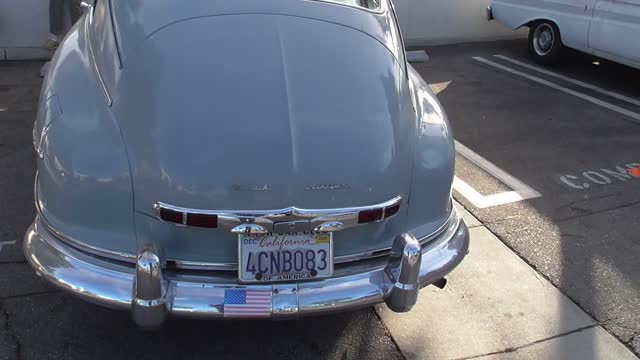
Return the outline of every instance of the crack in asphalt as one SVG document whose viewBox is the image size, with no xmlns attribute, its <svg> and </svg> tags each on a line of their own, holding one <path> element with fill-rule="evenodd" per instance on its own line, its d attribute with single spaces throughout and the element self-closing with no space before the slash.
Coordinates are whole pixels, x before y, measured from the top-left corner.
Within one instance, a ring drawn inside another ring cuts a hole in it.
<svg viewBox="0 0 640 360">
<path fill-rule="evenodd" d="M 621 343 L 635 355 L 640 355 L 639 351 L 634 346 L 634 342 L 636 337 L 640 336 L 640 332 L 637 332 L 637 329 L 619 325 L 614 322 L 616 321 L 611 320 L 607 320 L 603 322 L 596 320 L 598 323 L 604 330 L 615 338 Z M 616 327 L 621 329 L 628 330 L 632 331 L 632 333 L 627 341 L 622 338 L 614 333 L 607 327 Z M 594 318 L 596 317 L 592 315 Z"/>
<path fill-rule="evenodd" d="M 4 329 L 11 340 L 15 343 L 16 347 L 16 359 L 20 360 L 21 356 L 21 350 L 22 346 L 20 341 L 18 337 L 13 330 L 10 323 L 10 317 L 8 311 L 4 307 L 2 302 L 0 302 L 0 310 L 4 316 L 5 320 Z"/>
<path fill-rule="evenodd" d="M 622 329 L 628 330 L 633 332 L 631 336 L 632 337 L 633 337 L 639 334 L 638 329 L 622 325 L 617 324 L 614 320 L 609 319 L 604 321 L 599 321 L 599 323 L 603 326 L 607 326 L 609 325 L 618 327 Z"/>
<path fill-rule="evenodd" d="M 403 357 L 401 358 L 407 359 L 393 335 L 379 314 L 375 307 L 371 307 L 371 311 L 373 311 L 374 315 L 378 320 L 382 326 L 384 330 L 386 336 L 388 336 L 391 340 L 395 347 L 397 352 Z"/>
<path fill-rule="evenodd" d="M 24 264 L 28 262 L 25 260 L 17 260 L 15 261 L 8 261 L 0 262 L 0 266 L 6 264 Z"/>
<path fill-rule="evenodd" d="M 0 296 L 0 301 L 27 297 L 44 295 L 51 294 L 59 293 L 62 291 L 58 290 L 46 290 L 48 291 L 35 292 L 24 294 L 1 297 Z"/>
<path fill-rule="evenodd" d="M 508 354 L 527 347 L 544 342 L 565 336 L 599 326 L 598 324 L 595 324 L 583 327 L 570 331 L 559 334 L 545 338 L 533 341 L 529 343 L 520 346 L 512 347 L 497 351 L 476 355 L 469 357 L 458 358 L 453 360 L 466 360 L 475 359 L 487 356 L 501 354 Z"/>
<path fill-rule="evenodd" d="M 586 198 L 579 199 L 569 202 L 568 203 L 561 206 L 561 208 L 566 207 L 571 207 L 571 206 L 595 200 L 599 200 L 616 196 L 620 195 L 622 193 L 619 191 L 615 191 L 617 192 L 610 193 L 603 195 L 593 196 Z"/>
<path fill-rule="evenodd" d="M 627 203 L 623 204 L 619 206 L 608 208 L 603 209 L 595 211 L 589 212 L 583 214 L 565 218 L 557 219 L 552 219 L 553 222 L 558 223 L 565 222 L 581 218 L 590 216 L 592 215 L 604 213 L 610 211 L 627 208 L 630 207 L 640 204 L 640 201 L 633 201 L 635 202 Z"/>
<path fill-rule="evenodd" d="M 553 223 L 558 223 L 570 221 L 581 218 L 603 213 L 610 211 L 631 207 L 640 204 L 640 201 L 636 201 L 629 203 L 625 203 L 621 205 L 617 206 L 594 211 L 588 212 L 578 215 L 569 217 L 561 218 L 554 218 L 548 219 Z M 474 227 L 484 226 L 487 227 L 490 225 L 499 225 L 513 219 L 517 219 L 521 216 L 519 215 L 508 216 L 500 219 L 496 219 L 491 221 L 482 221 L 468 209 L 464 205 L 462 206 L 477 219 L 482 224 Z M 522 228 L 525 229 L 534 228 L 532 227 Z M 566 208 L 566 205 L 561 206 Z M 595 198 L 591 199 L 588 200 L 597 199 Z"/>
</svg>

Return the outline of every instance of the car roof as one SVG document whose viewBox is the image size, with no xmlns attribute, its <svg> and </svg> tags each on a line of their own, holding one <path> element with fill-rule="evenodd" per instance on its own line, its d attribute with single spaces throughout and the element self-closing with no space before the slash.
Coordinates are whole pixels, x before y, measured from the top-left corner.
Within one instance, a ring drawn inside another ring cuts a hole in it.
<svg viewBox="0 0 640 360">
<path fill-rule="evenodd" d="M 324 21 L 352 28 L 373 37 L 395 54 L 402 49 L 394 17 L 390 13 L 391 6 L 388 0 L 225 0 L 192 0 L 186 1 L 164 0 L 110 0 L 114 28 L 117 38 L 123 62 L 131 55 L 142 41 L 157 32 L 173 24 L 198 18 L 218 16 L 255 14 L 293 16 Z"/>
</svg>

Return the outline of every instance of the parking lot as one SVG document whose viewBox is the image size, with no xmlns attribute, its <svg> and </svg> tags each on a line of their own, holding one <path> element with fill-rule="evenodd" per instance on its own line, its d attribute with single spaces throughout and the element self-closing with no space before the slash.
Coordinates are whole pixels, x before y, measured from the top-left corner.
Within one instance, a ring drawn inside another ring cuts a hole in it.
<svg viewBox="0 0 640 360">
<path fill-rule="evenodd" d="M 454 198 L 469 211 L 465 215 L 472 231 L 471 256 L 453 273 L 446 290 L 424 289 L 418 306 L 410 313 L 396 316 L 379 307 L 338 315 L 284 322 L 210 322 L 173 319 L 157 332 L 138 331 L 128 314 L 91 305 L 62 293 L 37 278 L 25 260 L 21 250 L 22 236 L 35 215 L 32 191 L 35 161 L 31 135 L 41 81 L 38 75 L 42 62 L 0 62 L 0 274 L 0 359 L 85 358 L 245 358 L 252 357 L 281 358 L 382 359 L 405 358 L 586 358 L 634 358 L 629 349 L 640 355 L 640 198 L 640 179 L 628 171 L 640 165 L 640 71 L 607 62 L 597 62 L 585 55 L 569 54 L 557 68 L 543 69 L 530 64 L 523 41 L 428 47 L 429 61 L 413 64 L 437 94 L 449 117 L 458 144 Z"/>
<path fill-rule="evenodd" d="M 640 179 L 628 174 L 630 167 L 640 167 L 640 72 L 616 64 L 603 62 L 596 65 L 589 56 L 570 53 L 560 67 L 542 70 L 528 61 L 525 43 L 509 42 L 490 47 L 484 45 L 434 48 L 429 51 L 431 61 L 416 66 L 428 83 L 433 84 L 450 118 L 456 139 L 474 152 L 538 192 L 541 197 L 494 206 L 486 196 L 511 190 L 503 188 L 506 184 L 464 156 L 459 156 L 457 175 L 482 195 L 475 203 L 456 188 L 456 198 L 505 243 L 612 333 L 631 346 L 640 351 L 640 250 Z"/>
</svg>

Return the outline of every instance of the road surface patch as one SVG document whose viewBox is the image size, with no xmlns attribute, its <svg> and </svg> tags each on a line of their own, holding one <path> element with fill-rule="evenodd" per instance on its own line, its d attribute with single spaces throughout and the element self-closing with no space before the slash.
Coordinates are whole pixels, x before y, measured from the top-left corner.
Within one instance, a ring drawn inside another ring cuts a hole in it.
<svg viewBox="0 0 640 360">
<path fill-rule="evenodd" d="M 478 208 L 485 208 L 541 197 L 541 194 L 520 180 L 508 173 L 480 155 L 474 152 L 463 144 L 455 140 L 456 151 L 470 161 L 512 189 L 511 191 L 488 195 L 483 195 L 466 182 L 456 176 L 454 177 L 453 188 Z"/>
<path fill-rule="evenodd" d="M 477 61 L 496 68 L 524 78 L 577 97 L 602 107 L 616 112 L 626 116 L 633 122 L 640 123 L 640 114 L 610 103 L 582 93 L 565 87 L 552 82 L 514 69 L 509 67 L 478 56 L 474 56 L 473 59 Z"/>
<path fill-rule="evenodd" d="M 4 246 L 15 245 L 16 243 L 16 241 L 0 241 L 0 252 L 1 252 Z"/>
<path fill-rule="evenodd" d="M 640 101 L 630 97 L 622 95 L 618 93 L 603 89 L 597 86 L 566 76 L 523 62 L 503 55 L 493 55 L 495 57 L 532 70 L 536 71 L 549 76 L 554 77 L 573 84 L 595 91 L 610 97 L 618 99 L 637 106 L 640 106 Z"/>
</svg>

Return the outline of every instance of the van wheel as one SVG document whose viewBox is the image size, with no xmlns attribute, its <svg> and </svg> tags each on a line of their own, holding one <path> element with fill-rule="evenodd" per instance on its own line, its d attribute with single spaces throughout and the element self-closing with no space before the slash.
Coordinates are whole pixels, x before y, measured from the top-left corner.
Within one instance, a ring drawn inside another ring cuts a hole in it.
<svg viewBox="0 0 640 360">
<path fill-rule="evenodd" d="M 549 21 L 543 20 L 532 24 L 529 31 L 528 41 L 529 51 L 534 61 L 539 64 L 547 66 L 558 62 L 563 49 L 560 32 L 556 24 Z"/>
</svg>

